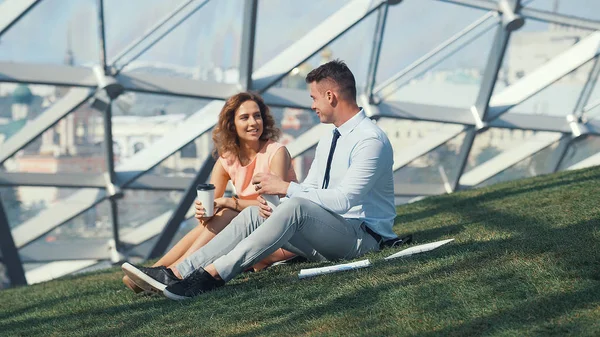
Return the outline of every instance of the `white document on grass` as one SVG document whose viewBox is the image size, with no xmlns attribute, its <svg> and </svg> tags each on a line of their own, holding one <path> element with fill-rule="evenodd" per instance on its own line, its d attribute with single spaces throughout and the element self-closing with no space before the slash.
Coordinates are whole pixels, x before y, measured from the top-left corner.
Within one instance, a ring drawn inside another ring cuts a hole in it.
<svg viewBox="0 0 600 337">
<path fill-rule="evenodd" d="M 357 261 L 355 262 L 330 266 L 316 268 L 304 269 L 300 270 L 298 275 L 300 279 L 321 275 L 326 274 L 349 270 L 359 269 L 360 268 L 369 267 L 371 264 L 369 260 L 365 259 L 366 260 Z"/>
<path fill-rule="evenodd" d="M 448 239 L 445 240 L 424 244 L 408 248 L 396 253 L 389 256 L 384 259 L 388 260 L 400 257 L 408 256 L 419 253 L 430 251 L 448 243 L 455 239 Z"/>
</svg>

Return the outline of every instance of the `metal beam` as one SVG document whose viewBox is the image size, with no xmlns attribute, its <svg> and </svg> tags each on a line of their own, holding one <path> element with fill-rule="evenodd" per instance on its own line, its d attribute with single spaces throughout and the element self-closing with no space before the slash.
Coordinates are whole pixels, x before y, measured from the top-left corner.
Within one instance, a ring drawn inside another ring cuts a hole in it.
<svg viewBox="0 0 600 337">
<path fill-rule="evenodd" d="M 100 64 L 102 68 L 105 75 L 109 74 L 107 66 L 106 50 L 105 27 L 104 4 L 104 0 L 98 0 L 98 30 L 99 38 L 100 60 Z"/>
<path fill-rule="evenodd" d="M 466 125 L 474 125 L 474 120 L 470 111 L 466 109 L 420 104 L 416 103 L 389 101 L 385 101 L 376 106 L 380 112 L 372 117 L 377 118 L 384 118 L 403 119 L 421 121 L 427 121 Z"/>
<path fill-rule="evenodd" d="M 507 11 L 502 16 L 502 22 L 498 27 L 488 57 L 487 63 L 482 78 L 479 92 L 475 102 L 471 109 L 475 123 L 475 127 L 469 127 L 465 136 L 459 157 L 458 173 L 456 178 L 452 187 L 452 192 L 458 189 L 476 136 L 479 131 L 486 127 L 485 121 L 490 109 L 489 105 L 496 84 L 498 73 L 500 69 L 512 31 L 521 27 L 523 23 L 517 23 L 520 18 L 517 18 L 517 14 L 521 0 L 499 0 L 498 5 Z"/>
<path fill-rule="evenodd" d="M 369 102 L 373 102 L 373 94 L 376 81 L 378 66 L 382 45 L 388 11 L 388 2 L 387 2 L 378 9 L 376 26 L 373 39 L 373 45 L 368 69 L 367 80 L 365 87 L 365 94 Z"/>
<path fill-rule="evenodd" d="M 48 243 L 43 241 L 37 241 L 25 247 L 20 250 L 21 259 L 24 264 L 29 263 L 41 263 L 57 261 L 97 260 L 109 260 L 110 258 L 107 239 L 93 239 L 83 238 L 76 240 L 71 239 Z"/>
<path fill-rule="evenodd" d="M 61 65 L 53 65 L 26 63 L 0 62 L 0 82 L 6 82 L 66 86 L 73 86 L 95 88 L 98 84 L 91 68 L 75 67 Z"/>
<path fill-rule="evenodd" d="M 0 201 L 0 251 L 2 254 L 2 260 L 6 267 L 8 276 L 12 286 L 22 285 L 26 285 L 27 282 L 19 253 L 12 236 L 9 222 L 1 200 Z"/>
<path fill-rule="evenodd" d="M 164 254 L 184 219 L 186 214 L 192 205 L 196 197 L 196 186 L 207 181 L 215 163 L 215 158 L 210 154 L 208 154 L 203 165 L 187 188 L 180 200 L 178 205 L 171 215 L 157 241 L 151 250 L 148 256 L 148 259 L 157 258 Z"/>
<path fill-rule="evenodd" d="M 511 108 L 519 104 L 582 65 L 599 54 L 600 32 L 596 32 L 591 34 L 564 52 L 555 57 L 526 76 L 519 81 L 506 88 L 491 99 L 489 115 L 485 121 L 489 121 L 493 120 Z"/>
<path fill-rule="evenodd" d="M 226 99 L 239 91 L 238 86 L 233 84 L 218 83 L 165 76 L 140 73 L 133 73 L 123 72 L 114 77 L 128 91 L 185 97 L 205 99 Z"/>
<path fill-rule="evenodd" d="M 554 134 L 539 134 L 529 139 L 517 147 L 504 151 L 493 158 L 477 166 L 471 170 L 463 174 L 460 180 L 461 188 L 465 187 L 469 188 L 478 185 L 531 156 L 543 150 L 551 145 L 561 139 L 562 135 L 558 133 Z"/>
<path fill-rule="evenodd" d="M 80 261 L 64 261 L 52 262 L 26 272 L 26 275 L 29 285 L 40 283 L 54 279 L 76 272 L 85 268 L 90 267 L 98 263 L 98 260 L 82 260 Z"/>
<path fill-rule="evenodd" d="M 352 0 L 313 29 L 253 73 L 252 77 L 254 89 L 263 92 L 276 82 L 282 78 L 292 69 L 308 59 L 322 48 L 336 39 L 386 2 L 382 0 Z"/>
<path fill-rule="evenodd" d="M 0 37 L 17 22 L 25 15 L 36 5 L 42 0 L 6 0 L 0 4 L 0 13 L 3 13 L 0 16 Z"/>
<path fill-rule="evenodd" d="M 585 112 L 585 107 L 588 105 L 590 97 L 596 85 L 598 77 L 600 74 L 600 58 L 598 55 L 593 62 L 593 66 L 588 76 L 588 78 L 583 88 L 580 96 L 573 111 L 573 115 L 577 116 L 577 118 L 581 119 Z"/>
<path fill-rule="evenodd" d="M 12 230 L 13 236 L 16 246 L 20 249 L 46 234 L 65 222 L 69 221 L 104 200 L 105 195 L 104 191 L 86 189 L 78 191 L 72 195 L 54 204 L 23 223 Z"/>
<path fill-rule="evenodd" d="M 11 186 L 29 186 L 46 187 L 69 188 L 89 188 L 106 189 L 106 180 L 104 174 L 79 173 L 63 173 L 59 172 L 50 174 L 44 173 L 6 172 L 0 172 L 0 186 L 4 187 Z M 182 191 L 186 189 L 189 184 L 190 177 L 170 177 L 152 174 L 145 174 L 127 186 L 127 189 L 136 190 L 177 191 Z M 125 180 L 124 176 L 121 180 Z"/>
<path fill-rule="evenodd" d="M 66 115 L 73 111 L 86 102 L 93 92 L 89 89 L 77 88 L 72 88 L 67 94 L 45 111 L 38 117 L 34 120 L 30 122 L 18 132 L 7 140 L 2 146 L 0 150 L 0 164 L 4 162 L 22 148 L 26 146 L 36 138 L 55 124 Z"/>
<path fill-rule="evenodd" d="M 252 77 L 254 57 L 256 26 L 258 4 L 258 0 L 244 0 L 242 31 L 240 58 L 240 67 L 239 71 L 240 75 L 240 84 L 243 90 L 252 90 Z"/>
</svg>

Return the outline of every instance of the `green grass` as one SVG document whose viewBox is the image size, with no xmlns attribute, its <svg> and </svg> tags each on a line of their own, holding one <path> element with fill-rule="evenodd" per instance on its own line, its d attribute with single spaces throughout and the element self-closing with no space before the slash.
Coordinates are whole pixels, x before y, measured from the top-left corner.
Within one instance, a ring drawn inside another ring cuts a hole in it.
<svg viewBox="0 0 600 337">
<path fill-rule="evenodd" d="M 413 233 L 417 244 L 450 238 L 456 241 L 431 252 L 385 263 L 380 259 L 396 251 L 392 249 L 368 255 L 376 264 L 371 268 L 301 280 L 297 278 L 298 270 L 316 264 L 300 264 L 274 267 L 264 272 L 240 276 L 221 289 L 186 302 L 173 302 L 163 298 L 135 296 L 120 283 L 121 273 L 118 268 L 0 292 L 0 335 L 89 336 L 130 336 L 290 335 L 439 336 L 491 335 L 496 336 L 549 335 L 599 336 L 600 329 L 600 169 L 596 168 L 518 181 L 432 198 L 398 208 L 395 230 L 399 233 Z"/>
</svg>

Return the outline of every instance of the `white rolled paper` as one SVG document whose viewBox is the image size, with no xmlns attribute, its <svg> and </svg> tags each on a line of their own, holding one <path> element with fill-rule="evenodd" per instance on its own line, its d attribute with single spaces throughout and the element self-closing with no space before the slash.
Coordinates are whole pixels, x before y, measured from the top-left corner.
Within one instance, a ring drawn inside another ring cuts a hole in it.
<svg viewBox="0 0 600 337">
<path fill-rule="evenodd" d="M 419 245 L 405 249 L 401 251 L 391 255 L 385 258 L 385 260 L 388 260 L 400 257 L 407 256 L 428 251 L 430 251 L 450 242 L 455 239 L 448 239 L 444 240 L 425 244 Z"/>
<path fill-rule="evenodd" d="M 330 266 L 316 268 L 304 269 L 300 270 L 298 275 L 300 279 L 326 274 L 356 269 L 363 268 L 371 266 L 370 260 L 366 259 L 364 260 L 358 261 L 350 263 L 334 265 Z"/>
</svg>

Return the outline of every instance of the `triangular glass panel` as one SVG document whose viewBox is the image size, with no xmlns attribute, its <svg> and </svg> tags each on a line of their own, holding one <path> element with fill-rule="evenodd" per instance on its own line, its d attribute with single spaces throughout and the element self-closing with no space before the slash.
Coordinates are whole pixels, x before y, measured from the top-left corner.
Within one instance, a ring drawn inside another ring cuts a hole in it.
<svg viewBox="0 0 600 337">
<path fill-rule="evenodd" d="M 82 213 L 74 218 L 54 229 L 29 245 L 20 250 L 21 257 L 28 262 L 35 261 L 46 261 L 76 259 L 104 259 L 109 258 L 109 240 L 111 240 L 113 235 L 112 223 L 110 215 L 110 203 L 107 201 L 103 201 Z"/>
<path fill-rule="evenodd" d="M 522 147 L 525 143 L 532 142 L 532 144 L 553 144 L 552 140 L 555 133 L 547 132 L 540 132 L 532 130 L 509 129 L 497 128 L 490 128 L 485 131 L 476 135 L 467 160 L 464 172 L 467 173 L 478 166 L 488 161 L 505 152 Z"/>
<path fill-rule="evenodd" d="M 534 115 L 559 116 L 563 117 L 574 112 L 576 105 L 593 65 L 594 60 L 590 60 L 583 65 L 568 74 L 517 105 L 508 110 L 509 113 L 518 113 Z"/>
<path fill-rule="evenodd" d="M 536 176 L 544 174 L 552 173 L 554 169 L 555 158 L 553 157 L 558 154 L 554 152 L 559 148 L 559 142 L 556 142 L 546 148 L 523 160 L 477 185 L 477 187 L 487 186 L 501 182 Z"/>
<path fill-rule="evenodd" d="M 89 101 L 73 101 L 72 106 L 76 108 L 17 152 L 4 163 L 8 172 L 35 173 L 100 173 L 104 171 L 106 162 L 104 144 L 104 133 L 102 113 L 90 106 Z M 70 94 L 69 88 L 33 85 L 27 86 L 20 85 L 14 90 L 11 105 L 11 114 L 8 122 L 0 126 L 0 130 L 4 129 L 5 140 L 17 133 L 22 134 L 36 129 L 30 125 L 36 125 L 38 117 L 46 114 L 61 115 L 63 111 L 53 111 L 55 104 Z M 30 95 L 26 100 L 26 91 Z"/>
<path fill-rule="evenodd" d="M 477 34 L 479 29 L 497 21 L 496 18 L 482 10 L 441 1 L 421 0 L 406 0 L 397 5 L 389 7 L 376 79 L 376 84 L 380 85 L 421 58 L 442 45 L 447 41 L 465 31 L 465 35 L 441 51 L 454 49 L 465 41 L 474 37 L 470 33 Z M 480 53 L 488 46 L 482 45 L 479 50 L 464 54 L 459 49 L 458 53 L 467 58 L 466 63 L 456 59 L 452 68 L 463 69 L 469 69 L 475 67 L 481 68 L 481 62 L 485 62 Z M 427 34 L 400 34 L 397 32 L 409 32 L 415 27 L 427 27 Z M 472 32 L 466 32 L 467 24 L 475 21 L 479 22 Z M 406 73 L 413 76 L 418 74 Z M 438 77 L 438 81 L 443 79 Z"/>
<path fill-rule="evenodd" d="M 104 5 L 105 31 L 107 62 L 115 61 L 115 58 L 132 46 L 149 32 L 158 26 L 165 19 L 179 9 L 184 9 L 183 5 L 191 2 L 187 0 L 173 0 L 169 1 L 159 0 L 131 0 L 127 1 L 115 0 L 104 0 Z M 166 20 L 165 26 L 174 21 Z M 192 3 L 187 6 L 195 5 Z"/>
<path fill-rule="evenodd" d="M 59 64 L 81 66 L 92 66 L 99 63 L 100 53 L 99 49 L 98 18 L 97 1 L 63 0 L 44 0 L 34 7 L 0 37 L 0 61 L 52 64 Z"/>
<path fill-rule="evenodd" d="M 155 236 L 161 232 L 157 228 L 161 229 L 167 222 L 171 213 L 175 210 L 183 195 L 183 191 L 161 191 L 125 189 L 123 198 L 118 201 L 118 210 L 119 232 L 124 241 L 128 241 L 128 235 L 135 240 L 142 236 L 154 231 Z M 137 229 L 140 234 L 131 234 Z M 153 224 L 158 220 L 159 224 Z"/>
<path fill-rule="evenodd" d="M 242 13 L 243 7 L 236 1 L 204 1 L 194 4 L 200 8 L 190 16 L 123 69 L 127 72 L 158 73 L 163 75 L 188 78 L 221 83 L 237 83 L 239 76 L 238 72 L 241 42 L 242 21 Z M 172 52 L 177 49 L 177 53 Z"/>
<path fill-rule="evenodd" d="M 570 0 L 566 1 L 554 0 L 534 0 L 524 6 L 527 8 L 531 8 L 538 9 L 562 15 L 572 16 L 595 20 L 600 20 L 600 3 L 596 1 L 584 0 Z"/>
<path fill-rule="evenodd" d="M 437 186 L 441 194 L 446 189 L 445 185 L 452 186 L 453 182 L 456 178 L 460 164 L 458 155 L 465 136 L 463 131 L 425 154 L 414 159 L 394 172 L 394 179 L 396 186 L 396 195 L 404 194 L 403 190 L 399 186 L 406 184 L 410 184 L 426 186 Z M 427 129 L 423 129 L 422 122 L 414 122 L 413 126 L 409 128 L 397 129 L 395 134 L 405 135 L 405 137 L 415 136 L 430 137 L 438 131 L 427 131 Z M 395 152 L 395 156 L 399 156 L 402 152 L 401 151 Z M 390 140 L 394 140 L 393 134 Z M 418 143 L 411 146 L 418 146 Z"/>
<path fill-rule="evenodd" d="M 353 73 L 356 81 L 357 89 L 357 93 L 363 92 L 366 81 L 371 51 L 371 49 L 364 46 L 372 46 L 372 42 L 374 33 L 377 16 L 372 13 L 331 43 L 318 51 L 306 61 L 297 67 L 293 69 L 283 78 L 274 84 L 272 87 L 279 87 L 306 90 L 305 78 L 308 72 L 322 64 L 335 59 L 340 59 L 346 62 L 346 63 Z"/>
<path fill-rule="evenodd" d="M 550 23 L 531 20 L 527 20 L 525 25 L 520 29 L 512 33 L 503 59 L 503 63 L 499 71 L 498 76 L 494 90 L 494 94 L 502 92 L 507 87 L 520 80 L 552 59 L 570 48 L 593 32 L 593 30 L 581 29 L 563 25 L 558 25 Z"/>
<path fill-rule="evenodd" d="M 412 72 L 407 73 L 406 78 L 401 78 L 383 89 L 377 94 L 385 100 L 417 103 L 452 107 L 467 108 L 474 104 L 478 95 L 487 58 L 494 35 L 496 25 L 493 20 L 477 32 L 463 40 L 457 41 L 462 47 L 441 59 L 435 58 L 418 67 Z"/>
<path fill-rule="evenodd" d="M 257 17 L 254 62 L 254 69 L 258 69 L 274 57 L 292 44 L 349 2 L 345 0 L 321 1 L 317 3 L 311 3 L 310 7 L 306 3 L 299 1 L 261 0 L 259 2 Z"/>
<path fill-rule="evenodd" d="M 0 197 L 5 208 L 10 225 L 13 229 L 25 224 L 36 226 L 29 221 L 33 219 L 57 205 L 65 205 L 69 207 L 84 207 L 83 201 L 70 198 L 77 193 L 91 194 L 99 190 L 87 188 L 66 188 L 48 187 L 26 186 L 17 186 L 13 187 L 4 187 L 0 188 Z M 51 221 L 47 218 L 43 220 L 38 221 Z M 97 195 L 101 198 L 101 193 Z"/>
<path fill-rule="evenodd" d="M 564 157 L 558 170 L 565 170 L 600 152 L 600 137 L 594 136 L 588 136 L 576 141 L 571 144 Z"/>
</svg>

